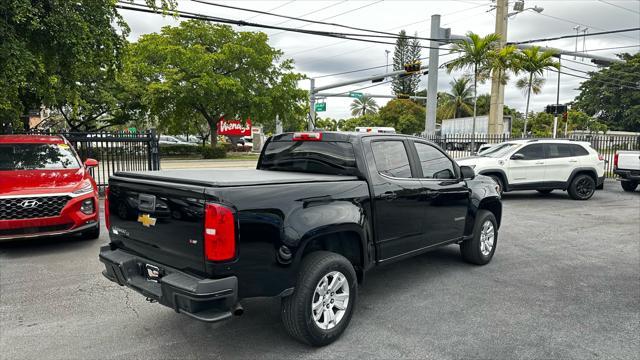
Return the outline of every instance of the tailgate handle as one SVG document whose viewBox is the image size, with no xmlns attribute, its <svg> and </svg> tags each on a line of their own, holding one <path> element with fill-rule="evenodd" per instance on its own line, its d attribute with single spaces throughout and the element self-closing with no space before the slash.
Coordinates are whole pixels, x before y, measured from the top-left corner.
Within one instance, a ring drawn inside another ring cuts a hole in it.
<svg viewBox="0 0 640 360">
<path fill-rule="evenodd" d="M 138 208 L 140 211 L 153 212 L 155 211 L 156 203 L 156 197 L 153 195 L 143 194 L 139 194 L 138 199 Z"/>
</svg>

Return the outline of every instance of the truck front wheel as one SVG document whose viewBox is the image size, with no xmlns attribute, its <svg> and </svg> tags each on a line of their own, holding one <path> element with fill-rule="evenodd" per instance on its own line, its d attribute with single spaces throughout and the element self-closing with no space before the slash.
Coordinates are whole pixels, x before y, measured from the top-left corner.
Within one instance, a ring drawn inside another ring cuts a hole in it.
<svg viewBox="0 0 640 360">
<path fill-rule="evenodd" d="M 477 214 L 473 232 L 473 238 L 465 241 L 460 244 L 460 248 L 462 256 L 466 261 L 477 265 L 484 265 L 491 261 L 496 249 L 498 237 L 497 223 L 494 214 L 487 210 L 479 210 Z"/>
<path fill-rule="evenodd" d="M 331 343 L 339 337 L 349 324 L 355 305 L 357 294 L 357 279 L 355 271 L 351 263 L 344 257 L 335 253 L 323 251 L 318 251 L 307 255 L 302 261 L 295 290 L 293 294 L 282 300 L 282 319 L 287 332 L 296 339 L 314 346 L 323 346 Z"/>
</svg>

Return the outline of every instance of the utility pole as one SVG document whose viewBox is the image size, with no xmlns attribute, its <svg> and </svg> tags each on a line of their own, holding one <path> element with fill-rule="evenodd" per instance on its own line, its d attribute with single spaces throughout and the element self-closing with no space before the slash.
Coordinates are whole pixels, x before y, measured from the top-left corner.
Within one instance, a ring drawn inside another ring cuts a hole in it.
<svg viewBox="0 0 640 360">
<path fill-rule="evenodd" d="M 554 118 L 553 133 L 553 137 L 555 140 L 556 136 L 557 130 L 558 115 L 559 99 L 560 85 L 560 81 L 561 71 L 558 71 L 557 74 L 558 77 L 557 82 L 557 91 L 556 102 Z M 560 67 L 561 65 L 561 55 L 558 55 L 558 63 Z"/>
<path fill-rule="evenodd" d="M 436 128 L 437 96 L 439 56 L 439 50 L 440 42 L 436 40 L 430 40 L 429 46 L 430 46 L 429 52 L 427 94 L 426 110 L 425 129 L 425 135 L 434 135 Z M 440 15 L 436 14 L 431 16 L 431 22 L 430 37 L 433 39 L 439 39 L 443 38 L 440 26 Z"/>
<path fill-rule="evenodd" d="M 310 100 L 309 117 L 308 130 L 313 130 L 315 126 L 315 104 L 316 100 L 315 79 L 311 77 L 310 82 Z"/>
<path fill-rule="evenodd" d="M 583 47 L 582 52 L 585 53 L 586 53 L 586 33 L 588 32 L 589 28 L 587 27 L 582 30 L 583 32 Z"/>
<path fill-rule="evenodd" d="M 577 25 L 572 28 L 576 31 L 575 46 L 575 51 L 577 54 L 578 50 L 578 37 L 581 27 L 580 25 Z M 575 61 L 577 57 L 574 54 L 574 59 Z"/>
<path fill-rule="evenodd" d="M 491 80 L 491 89 L 490 108 L 488 124 L 488 134 L 504 134 L 504 128 L 503 111 L 504 109 L 504 92 L 505 88 L 497 76 L 493 76 Z M 508 13 L 508 0 L 497 0 L 496 5 L 496 14 L 495 33 L 500 35 L 499 45 L 501 49 L 506 45 L 507 37 Z"/>
</svg>

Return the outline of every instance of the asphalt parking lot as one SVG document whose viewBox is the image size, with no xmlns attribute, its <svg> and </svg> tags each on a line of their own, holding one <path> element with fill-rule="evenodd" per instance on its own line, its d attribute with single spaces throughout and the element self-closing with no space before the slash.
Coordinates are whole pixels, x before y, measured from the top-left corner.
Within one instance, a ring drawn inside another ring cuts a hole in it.
<svg viewBox="0 0 640 360">
<path fill-rule="evenodd" d="M 278 299 L 254 299 L 244 302 L 245 315 L 223 323 L 204 324 L 156 304 L 147 303 L 141 295 L 107 281 L 101 274 L 102 267 L 97 257 L 99 246 L 107 242 L 106 231 L 98 241 L 51 239 L 0 245 L 0 359 L 35 358 L 73 359 L 132 358 L 296 358 L 422 358 L 445 359 L 494 358 L 566 358 L 581 359 L 604 358 L 639 358 L 640 347 L 640 192 L 624 193 L 617 182 L 606 182 L 605 189 L 586 202 L 572 201 L 563 191 L 544 196 L 534 192 L 506 194 L 504 200 L 504 216 L 496 254 L 492 262 L 484 267 L 471 266 L 461 261 L 457 245 L 374 270 L 361 288 L 356 311 L 349 327 L 341 339 L 327 347 L 316 349 L 297 343 L 287 336 L 281 324 Z"/>
</svg>

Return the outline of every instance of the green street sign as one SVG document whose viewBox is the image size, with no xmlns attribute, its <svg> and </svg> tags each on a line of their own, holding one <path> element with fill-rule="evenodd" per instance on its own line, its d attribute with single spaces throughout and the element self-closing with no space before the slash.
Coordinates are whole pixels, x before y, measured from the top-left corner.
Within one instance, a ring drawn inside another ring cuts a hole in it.
<svg viewBox="0 0 640 360">
<path fill-rule="evenodd" d="M 315 111 L 318 112 L 322 112 L 326 111 L 326 103 L 316 103 L 315 106 Z"/>
<path fill-rule="evenodd" d="M 362 99 L 363 95 L 363 93 L 359 92 L 349 92 L 349 97 L 354 98 Z"/>
</svg>

